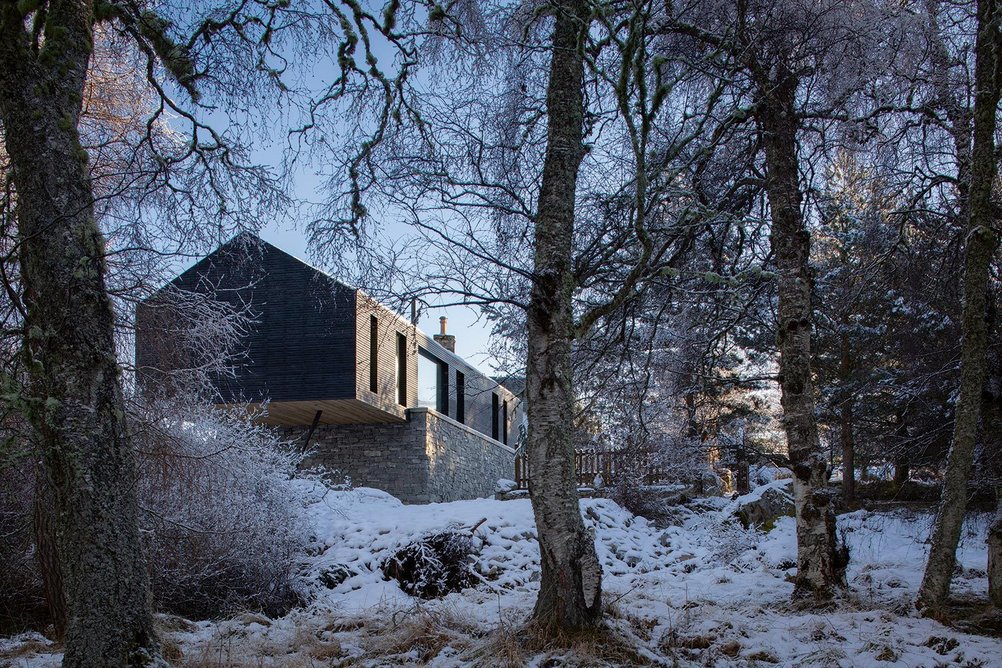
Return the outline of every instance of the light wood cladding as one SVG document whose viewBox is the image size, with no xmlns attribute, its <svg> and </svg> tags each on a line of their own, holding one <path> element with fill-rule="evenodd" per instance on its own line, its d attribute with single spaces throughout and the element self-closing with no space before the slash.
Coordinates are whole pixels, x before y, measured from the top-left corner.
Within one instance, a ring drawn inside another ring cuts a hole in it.
<svg viewBox="0 0 1002 668">
<path fill-rule="evenodd" d="M 396 414 L 375 408 L 364 402 L 356 400 L 317 400 L 311 401 L 272 402 L 266 405 L 267 414 L 255 421 L 265 424 L 281 426 L 298 426 L 311 424 L 317 411 L 322 411 L 319 424 L 403 423 L 407 420 L 402 408 Z M 249 410 L 259 410 L 262 406 L 258 404 L 232 404 L 219 406 L 232 407 L 236 406 L 245 407 Z"/>
</svg>

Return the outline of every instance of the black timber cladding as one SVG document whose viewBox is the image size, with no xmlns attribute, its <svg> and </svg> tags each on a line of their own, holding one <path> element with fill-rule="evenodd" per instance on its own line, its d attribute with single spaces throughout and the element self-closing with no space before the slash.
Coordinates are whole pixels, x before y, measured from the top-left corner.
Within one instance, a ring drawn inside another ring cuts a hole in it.
<svg viewBox="0 0 1002 668">
<path fill-rule="evenodd" d="M 325 406 L 322 422 L 382 422 L 380 416 L 360 409 L 370 407 L 390 418 L 405 419 L 404 409 L 418 406 L 418 352 L 422 347 L 441 362 L 439 384 L 443 391 L 437 409 L 485 435 L 492 433 L 501 442 L 519 413 L 517 398 L 495 380 L 484 375 L 403 318 L 364 293 L 343 284 L 252 235 L 240 235 L 172 281 L 169 287 L 192 291 L 232 304 L 250 303 L 258 319 L 244 338 L 244 355 L 234 378 L 216 378 L 217 403 L 257 403 L 266 398 L 272 401 L 271 411 L 282 424 L 310 424 L 320 406 L 301 406 L 305 402 L 345 400 L 368 406 Z M 137 308 L 136 358 L 140 385 L 144 392 L 171 393 L 169 371 L 197 366 L 197 360 L 188 360 L 178 342 L 184 338 L 186 317 L 178 317 L 178 311 L 150 306 L 169 289 L 165 289 Z M 498 401 L 503 398 L 509 402 L 509 414 L 503 422 Z"/>
<path fill-rule="evenodd" d="M 215 298 L 232 304 L 249 303 L 256 319 L 243 342 L 243 359 L 233 378 L 217 378 L 217 403 L 236 403 L 269 399 L 276 402 L 289 401 L 352 399 L 356 398 L 356 292 L 290 255 L 252 235 L 242 234 L 227 243 L 172 281 L 174 287 L 197 292 L 215 292 Z M 144 349 L 144 337 L 141 329 L 137 336 L 137 365 L 141 370 L 154 356 Z"/>
</svg>

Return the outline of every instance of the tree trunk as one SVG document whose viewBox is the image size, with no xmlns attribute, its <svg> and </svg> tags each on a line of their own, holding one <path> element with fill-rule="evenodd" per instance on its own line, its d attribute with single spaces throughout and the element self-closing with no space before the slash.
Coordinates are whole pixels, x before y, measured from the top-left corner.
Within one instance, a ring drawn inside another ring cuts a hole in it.
<svg viewBox="0 0 1002 668">
<path fill-rule="evenodd" d="M 899 488 L 907 482 L 910 476 L 911 454 L 909 450 L 909 434 L 907 409 L 897 410 L 895 417 L 895 436 L 894 445 L 892 449 L 894 470 L 892 479 L 895 486 Z"/>
<path fill-rule="evenodd" d="M 987 565 L 989 598 L 995 607 L 1002 608 L 1002 343 L 998 336 L 998 306 L 996 302 L 997 296 L 988 301 L 988 316 L 989 330 L 992 334 L 989 339 L 990 362 L 987 364 L 988 370 L 987 392 L 984 393 L 982 407 L 983 460 L 979 470 L 994 482 L 996 494 L 996 513 L 992 524 L 989 528 L 987 540 L 988 546 Z"/>
<path fill-rule="evenodd" d="M 842 488 L 845 504 L 852 504 L 855 499 L 855 446 L 852 428 L 853 418 L 851 401 L 847 400 L 842 406 L 840 412 L 840 438 L 842 454 L 843 480 Z"/>
<path fill-rule="evenodd" d="M 929 556 L 919 594 L 918 606 L 935 611 L 946 603 L 956 559 L 956 550 L 966 509 L 967 487 L 978 432 L 983 387 L 986 377 L 987 324 L 986 320 L 987 292 L 991 260 L 996 246 L 991 192 L 996 173 L 994 137 L 1000 88 L 997 54 L 1002 47 L 997 0 L 979 0 L 977 4 L 978 29 L 975 48 L 975 89 L 973 145 L 971 162 L 964 273 L 963 338 L 961 349 L 961 376 L 952 443 L 948 457 L 943 489 Z"/>
<path fill-rule="evenodd" d="M 988 590 L 989 598 L 994 606 L 1002 609 L 1002 483 L 996 488 L 997 502 L 997 509 L 993 523 L 989 529 L 987 541 L 988 545 Z"/>
<path fill-rule="evenodd" d="M 750 490 L 750 466 L 747 451 L 743 445 L 739 447 L 736 456 L 736 490 L 739 495 L 749 494 Z"/>
<path fill-rule="evenodd" d="M 783 417 L 794 481 L 798 552 L 798 567 L 794 598 L 830 599 L 835 588 L 844 584 L 845 559 L 837 549 L 833 498 L 827 489 L 828 467 L 819 442 L 814 412 L 814 393 L 811 374 L 812 280 L 809 267 L 810 237 L 802 215 L 796 135 L 798 125 L 795 102 L 798 79 L 781 64 L 764 71 L 753 65 L 758 89 L 758 121 L 761 129 L 767 169 L 767 194 L 772 218 L 771 241 L 778 268 L 778 344 L 780 355 L 780 380 Z"/>
<path fill-rule="evenodd" d="M 697 418 L 696 397 L 697 393 L 696 386 L 696 380 L 694 376 L 690 376 L 689 388 L 684 395 L 684 401 L 686 409 L 686 428 L 685 433 L 687 440 L 686 447 L 691 448 L 701 439 L 700 428 Z M 694 472 L 687 472 L 686 476 L 691 479 L 693 491 L 697 496 L 705 495 L 705 474 L 707 469 L 713 466 L 713 456 L 708 456 L 707 460 L 701 462 Z"/>
<path fill-rule="evenodd" d="M 147 577 L 140 554 L 133 452 L 127 434 L 113 335 L 114 313 L 105 285 L 104 242 L 94 216 L 92 191 L 77 128 L 92 39 L 93 9 L 90 1 L 49 1 L 42 47 L 33 48 L 18 4 L 4 3 L 0 9 L 0 112 L 16 190 L 19 255 L 26 307 L 25 350 L 30 377 L 29 417 L 38 435 L 44 464 L 53 487 L 58 556 L 61 562 L 68 611 L 64 666 L 140 666 L 159 660 L 150 607 Z"/>
<path fill-rule="evenodd" d="M 899 456 L 894 463 L 893 483 L 897 488 L 902 486 L 910 479 L 910 465 L 906 458 Z"/>
<path fill-rule="evenodd" d="M 736 467 L 736 490 L 739 495 L 749 494 L 750 490 L 750 464 L 744 420 L 739 424 L 737 449 L 735 455 Z"/>
<path fill-rule="evenodd" d="M 843 482 L 842 486 L 844 502 L 848 505 L 854 503 L 855 491 L 855 446 L 853 432 L 853 403 L 854 399 L 851 392 L 847 387 L 851 378 L 852 368 L 852 361 L 848 333 L 842 332 L 840 346 L 840 378 L 844 394 L 840 411 L 840 441 L 842 453 Z M 848 323 L 843 323 L 843 327 L 847 327 Z"/>
<path fill-rule="evenodd" d="M 552 57 L 547 97 L 548 137 L 535 229 L 534 279 L 528 312 L 527 410 L 529 427 L 527 449 L 532 475 L 529 488 L 537 528 L 541 561 L 541 584 L 533 615 L 535 623 L 550 636 L 571 634 L 594 627 L 601 619 L 601 568 L 592 538 L 583 525 L 576 486 L 571 428 L 574 405 L 571 358 L 574 329 L 572 298 L 575 287 L 571 261 L 577 176 L 583 153 L 583 57 L 580 44 L 587 29 L 588 6 L 579 0 L 555 2 L 556 21 L 552 40 Z"/>
<path fill-rule="evenodd" d="M 51 480 L 45 467 L 39 462 L 35 468 L 36 480 L 33 502 L 33 524 L 35 540 L 36 559 L 43 586 L 46 603 L 57 640 L 64 640 L 67 620 L 67 608 L 61 567 L 58 552 L 56 548 L 57 534 L 54 507 L 55 503 Z"/>
</svg>

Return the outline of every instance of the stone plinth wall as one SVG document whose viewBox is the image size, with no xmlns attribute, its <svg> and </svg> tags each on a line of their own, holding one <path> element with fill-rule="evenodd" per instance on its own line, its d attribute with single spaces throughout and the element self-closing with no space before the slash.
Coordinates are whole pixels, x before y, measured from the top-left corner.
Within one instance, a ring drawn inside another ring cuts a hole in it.
<svg viewBox="0 0 1002 668">
<path fill-rule="evenodd" d="M 408 503 L 442 502 L 492 496 L 498 478 L 512 478 L 514 467 L 514 450 L 429 408 L 408 409 L 408 422 L 401 424 L 361 424 L 320 426 L 314 432 L 308 447 L 313 455 L 303 464 L 307 466 L 319 464 L 341 471 L 350 477 L 353 485 L 382 489 Z M 295 427 L 282 430 L 286 437 L 304 439 L 309 428 Z"/>
</svg>

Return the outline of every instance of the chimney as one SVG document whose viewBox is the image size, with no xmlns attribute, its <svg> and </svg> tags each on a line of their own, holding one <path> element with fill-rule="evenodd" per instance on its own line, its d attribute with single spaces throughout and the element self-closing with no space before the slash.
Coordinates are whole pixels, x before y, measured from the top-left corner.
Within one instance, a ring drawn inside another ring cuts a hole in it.
<svg viewBox="0 0 1002 668">
<path fill-rule="evenodd" d="M 443 316 L 440 319 L 440 333 L 435 335 L 433 337 L 436 342 L 451 352 L 455 353 L 455 335 L 447 335 L 447 317 Z"/>
</svg>

